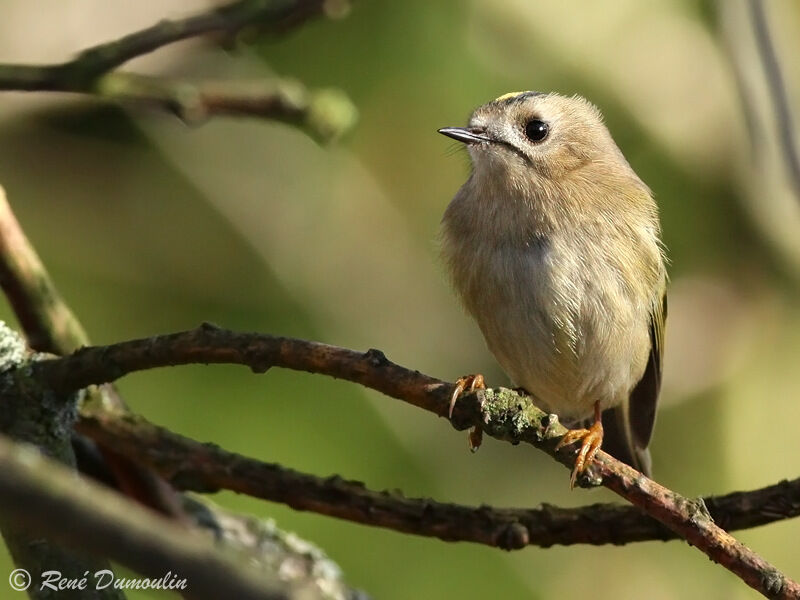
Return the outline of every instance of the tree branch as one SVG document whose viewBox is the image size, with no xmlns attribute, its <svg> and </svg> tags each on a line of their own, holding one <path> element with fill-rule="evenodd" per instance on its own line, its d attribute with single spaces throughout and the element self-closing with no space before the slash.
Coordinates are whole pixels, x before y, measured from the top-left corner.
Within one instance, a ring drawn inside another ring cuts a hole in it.
<svg viewBox="0 0 800 600">
<path fill-rule="evenodd" d="M 64 71 L 76 71 L 90 81 L 136 57 L 144 55 L 174 42 L 214 33 L 236 34 L 243 30 L 252 28 L 264 33 L 281 33 L 298 26 L 318 15 L 338 16 L 346 12 L 348 3 L 344 0 L 241 0 L 178 20 L 163 20 L 152 26 L 111 42 L 101 44 L 84 50 L 74 59 L 60 66 Z"/>
<path fill-rule="evenodd" d="M 0 437 L 5 436 L 36 446 L 39 451 L 69 467 L 74 468 L 75 458 L 70 443 L 73 425 L 76 417 L 76 405 L 79 394 L 58 394 L 21 374 L 31 362 L 31 356 L 22 338 L 0 321 L 0 401 L 2 405 L 0 412 Z M 94 558 L 63 546 L 50 539 L 43 539 L 36 528 L 5 510 L 0 515 L 0 530 L 15 564 L 31 573 L 40 573 L 47 570 L 57 570 L 66 578 L 80 578 L 85 571 L 111 570 L 106 557 Z M 93 600 L 121 600 L 125 597 L 120 590 L 106 588 L 90 595 Z M 39 590 L 31 593 L 31 598 L 42 599 L 48 597 L 48 590 Z"/>
<path fill-rule="evenodd" d="M 88 337 L 80 324 L 63 300 L 51 280 L 41 261 L 29 242 L 12 211 L 2 187 L 0 187 L 0 283 L 25 334 L 29 345 L 35 350 L 57 354 L 66 354 L 88 343 Z"/>
<path fill-rule="evenodd" d="M 127 458 L 118 451 L 108 452 L 117 445 L 104 446 L 104 459 L 113 454 L 117 476 L 121 467 L 150 493 L 145 504 L 156 502 L 165 513 L 187 517 L 203 528 L 212 532 L 217 543 L 247 555 L 245 562 L 258 564 L 269 572 L 282 574 L 305 597 L 316 597 L 333 590 L 342 598 L 367 598 L 364 594 L 350 590 L 342 580 L 340 569 L 311 544 L 304 542 L 302 548 L 295 548 L 277 527 L 250 517 L 243 517 L 189 498 L 182 498 L 183 510 L 171 506 L 176 500 L 173 491 L 150 471 L 130 461 L 131 469 L 124 464 Z M 19 225 L 0 186 L 0 282 L 27 334 L 29 344 L 42 351 L 65 353 L 88 342 L 85 332 L 58 292 L 36 253 Z M 80 578 L 87 569 L 90 573 L 109 566 L 105 563 L 91 563 L 76 550 L 55 548 L 41 539 L 41 532 L 35 525 L 42 520 L 58 524 L 66 521 L 52 518 L 60 511 L 47 509 L 46 513 L 37 513 L 26 501 L 19 503 L 18 510 L 25 510 L 27 517 L 10 512 L 11 522 L 4 514 L 3 534 L 17 563 L 34 573 L 56 568 L 65 576 Z M 3 393 L 3 414 L 10 427 L 31 431 L 70 430 L 60 425 L 60 418 L 51 416 L 23 421 L 24 411 L 40 410 L 44 399 L 23 397 L 20 401 L 14 393 Z M 25 346 L 18 339 L 11 344 L 10 331 L 3 325 L 0 330 L 0 372 L 16 367 L 26 358 Z M 124 410 L 124 404 L 111 386 L 90 389 L 99 399 L 84 406 L 102 406 Z M 123 598 L 122 592 L 107 587 L 96 598 Z M 76 548 L 84 549 L 80 526 L 76 526 L 76 537 L 68 540 Z M 57 411 L 72 410 L 57 399 L 51 399 L 50 404 Z M 44 494 L 48 503 L 50 490 L 42 485 L 37 493 Z M 44 484 L 48 478 L 44 475 L 31 485 Z M 19 525 L 29 519 L 35 520 L 34 527 Z M 20 402 L 23 409 L 13 410 L 13 404 Z M 35 544 L 26 544 L 33 534 Z M 84 506 L 90 511 L 93 503 Z M 163 575 L 167 568 L 161 565 Z M 95 498 L 90 502 L 103 502 Z"/>
<path fill-rule="evenodd" d="M 333 89 L 310 91 L 299 82 L 288 79 L 274 79 L 244 82 L 191 82 L 162 77 L 145 76 L 124 72 L 114 72 L 102 77 L 98 82 L 95 93 L 100 97 L 119 102 L 137 102 L 172 113 L 187 123 L 194 124 L 218 115 L 261 117 L 297 126 L 320 142 L 327 142 L 339 137 L 353 126 L 357 118 L 357 111 L 348 98 L 340 91 Z"/>
<path fill-rule="evenodd" d="M 343 579 L 341 568 L 318 547 L 293 533 L 280 529 L 272 519 L 263 519 L 231 512 L 218 506 L 206 498 L 188 494 L 183 496 L 184 510 L 199 527 L 211 533 L 217 546 L 246 557 L 249 564 L 261 571 L 278 574 L 283 582 L 292 586 L 292 591 L 301 598 L 324 598 L 328 600 L 369 600 L 367 593 L 349 587 Z"/>
<path fill-rule="evenodd" d="M 252 27 L 264 32 L 279 32 L 300 24 L 317 15 L 325 13 L 334 15 L 341 11 L 342 2 L 337 3 L 324 0 L 241 0 L 178 20 L 163 20 L 152 26 L 127 35 L 119 39 L 85 49 L 73 59 L 63 63 L 36 65 L 0 64 L 0 90 L 43 91 L 90 91 L 93 85 L 100 77 L 136 57 L 144 55 L 172 43 L 194 37 L 215 33 L 235 34 L 246 28 Z"/>
<path fill-rule="evenodd" d="M 55 91 L 88 94 L 104 99 L 121 102 L 132 101 L 143 102 L 175 114 L 186 121 L 192 122 L 219 114 L 268 118 L 300 126 L 319 141 L 328 141 L 340 136 L 355 123 L 356 110 L 346 95 L 334 90 L 308 91 L 298 83 L 285 81 L 233 82 L 190 82 L 161 77 L 144 76 L 114 70 L 128 61 L 172 43 L 194 37 L 215 33 L 235 35 L 246 29 L 275 33 L 297 26 L 318 15 L 338 16 L 347 11 L 348 0 L 240 0 L 181 20 L 164 20 L 152 26 L 116 40 L 86 49 L 73 59 L 63 63 L 35 65 L 0 64 L 0 91 Z"/>
<path fill-rule="evenodd" d="M 379 350 L 363 353 L 318 343 L 253 333 L 234 333 L 207 324 L 195 330 L 120 343 L 103 347 L 85 348 L 67 357 L 42 361 L 32 366 L 34 376 L 60 391 L 77 390 L 87 385 L 112 381 L 130 372 L 158 367 L 195 363 L 232 363 L 246 365 L 260 374 L 273 366 L 329 375 L 356 382 L 439 415 L 446 416 L 453 385 L 391 363 Z M 641 509 L 738 576 L 757 591 L 771 598 L 800 598 L 800 586 L 715 524 L 702 500 L 687 499 L 647 478 L 627 465 L 600 451 L 587 474 L 581 478 L 581 485 L 602 484 Z M 555 446 L 566 430 L 553 415 L 548 415 L 536 407 L 529 397 L 512 390 L 488 390 L 463 397 L 457 403 L 452 422 L 458 430 L 479 425 L 487 435 L 514 443 L 526 442 L 544 451 L 570 468 L 574 459 L 574 449 L 566 447 L 556 453 Z"/>
<path fill-rule="evenodd" d="M 113 447 L 136 462 L 153 469 L 179 489 L 206 492 L 224 489 L 350 521 L 450 541 L 467 541 L 514 551 L 529 545 L 542 546 L 582 544 L 620 544 L 649 540 L 670 540 L 678 537 L 673 531 L 631 506 L 600 504 L 568 509 L 545 505 L 538 509 L 500 509 L 488 506 L 473 507 L 405 497 L 397 492 L 369 490 L 361 483 L 336 477 L 320 478 L 230 452 L 211 444 L 203 444 L 172 432 L 131 414 L 85 411 L 78 420 L 78 430 Z M 713 519 L 728 530 L 749 528 L 800 515 L 800 478 L 756 490 L 703 499 Z"/>
<path fill-rule="evenodd" d="M 25 334 L 28 344 L 32 349 L 53 354 L 66 354 L 89 343 L 88 335 L 61 296 L 18 222 L 6 198 L 4 190 L 0 186 L 0 283 Z M 156 477 L 107 448 L 100 448 L 115 478 L 115 482 L 125 493 L 166 514 L 180 517 L 180 508 L 173 491 Z M 88 404 L 111 407 L 121 410 L 126 408 L 124 401 L 110 385 L 90 389 L 84 400 Z M 47 420 L 39 425 L 47 425 Z"/>
<path fill-rule="evenodd" d="M 14 444 L 0 436 L 0 505 L 6 518 L 11 517 L 38 532 L 69 546 L 81 548 L 96 555 L 109 557 L 151 578 L 159 579 L 171 571 L 176 578 L 187 580 L 186 590 L 192 598 L 214 600 L 225 597 L 245 598 L 253 600 L 275 600 L 289 597 L 288 592 L 276 581 L 271 581 L 249 568 L 243 568 L 230 556 L 223 555 L 208 538 L 162 517 L 97 484 L 76 477 L 73 473 L 46 459 L 35 449 Z"/>
</svg>

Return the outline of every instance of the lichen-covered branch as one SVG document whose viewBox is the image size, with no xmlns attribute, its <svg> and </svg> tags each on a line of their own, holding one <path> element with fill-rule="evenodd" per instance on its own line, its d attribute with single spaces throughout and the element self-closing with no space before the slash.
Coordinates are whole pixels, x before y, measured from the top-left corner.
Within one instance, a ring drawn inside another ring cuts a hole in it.
<svg viewBox="0 0 800 600">
<path fill-rule="evenodd" d="M 116 70 L 131 59 L 178 41 L 210 34 L 236 35 L 241 32 L 253 30 L 263 33 L 283 32 L 319 15 L 335 17 L 345 13 L 349 4 L 346 0 L 241 0 L 178 20 L 163 20 L 152 26 L 119 39 L 86 49 L 73 59 L 63 63 L 35 65 L 0 64 L 0 91 L 54 91 L 79 93 L 117 102 L 137 101 L 175 114 L 186 121 L 193 122 L 216 115 L 252 116 L 286 122 L 300 127 L 322 142 L 338 137 L 351 128 L 356 119 L 356 110 L 348 98 L 336 90 L 307 91 L 301 84 L 281 80 L 241 82 L 193 82 L 163 77 L 144 76 Z"/>
<path fill-rule="evenodd" d="M 254 600 L 274 600 L 293 597 L 288 589 L 279 582 L 240 564 L 244 562 L 217 549 L 209 538 L 166 519 L 89 480 L 79 479 L 71 472 L 44 457 L 34 448 L 14 444 L 0 436 L 0 508 L 7 519 L 12 518 L 30 530 L 58 541 L 68 547 L 76 547 L 99 556 L 107 556 L 153 579 L 161 579 L 170 572 L 178 579 L 186 579 L 186 591 L 192 598 L 214 600 L 230 597 Z M 36 586 L 40 571 L 31 571 Z M 100 569 L 87 567 L 92 585 L 91 575 Z M 77 580 L 85 575 L 82 571 L 74 575 Z M 91 599 L 101 596 L 87 594 Z"/>
<path fill-rule="evenodd" d="M 487 506 L 473 507 L 405 497 L 397 491 L 371 491 L 362 483 L 335 477 L 322 478 L 229 452 L 213 444 L 203 444 L 174 433 L 129 413 L 86 412 L 79 417 L 78 429 L 96 439 L 103 440 L 136 461 L 157 471 L 179 489 L 207 492 L 225 489 L 293 507 L 364 524 L 451 541 L 467 541 L 510 550 L 532 545 L 541 546 L 581 544 L 622 544 L 639 541 L 676 539 L 677 535 L 662 524 L 648 517 L 635 507 L 600 503 L 578 508 L 561 508 L 547 505 L 537 509 L 501 509 Z M 800 515 L 800 478 L 759 489 L 703 499 L 713 519 L 728 530 L 749 528 Z"/>
<path fill-rule="evenodd" d="M 74 468 L 75 460 L 70 443 L 76 412 L 77 393 L 59 394 L 21 375 L 31 360 L 25 344 L 20 336 L 0 321 L 0 436 L 5 436 L 35 446 L 39 451 L 66 466 Z M 94 572 L 111 568 L 104 557 L 95 558 L 61 545 L 50 539 L 43 539 L 40 532 L 28 522 L 17 518 L 12 508 L 7 511 L 0 501 L 0 530 L 16 565 L 32 573 L 41 573 L 48 570 L 59 570 L 65 577 L 80 578 L 85 571 Z M 112 588 L 97 591 L 89 597 L 99 600 L 121 600 L 125 596 L 119 591 Z M 50 594 L 34 589 L 31 593 L 34 598 L 48 598 Z"/>
<path fill-rule="evenodd" d="M 225 548 L 247 558 L 250 565 L 261 571 L 278 574 L 282 582 L 291 585 L 293 592 L 301 598 L 323 598 L 327 600 L 370 600 L 365 592 L 351 588 L 346 584 L 341 568 L 314 544 L 278 527 L 272 519 L 263 519 L 231 512 L 216 505 L 206 498 L 188 494 L 183 496 L 184 509 L 196 525 L 212 534 L 217 546 Z"/>
<path fill-rule="evenodd" d="M 34 377 L 60 391 L 76 390 L 90 384 L 112 381 L 130 372 L 158 367 L 195 363 L 233 363 L 246 365 L 256 372 L 263 372 L 274 366 L 328 375 L 354 381 L 442 416 L 446 415 L 453 385 L 402 367 L 390 361 L 378 350 L 363 353 L 318 343 L 254 333 L 235 333 L 208 324 L 194 330 L 120 343 L 108 346 L 82 349 L 70 356 L 40 362 L 33 366 Z M 767 597 L 776 598 L 800 598 L 800 586 L 715 524 L 702 500 L 687 499 L 649 479 L 600 450 L 589 471 L 582 479 L 583 486 L 601 483 L 660 522 Z M 527 442 L 544 451 L 563 464 L 572 467 L 574 448 L 554 449 L 566 430 L 553 415 L 548 415 L 535 406 L 530 397 L 513 390 L 487 390 L 463 397 L 456 406 L 451 423 L 459 429 L 478 425 L 490 436 L 515 443 Z"/>
</svg>

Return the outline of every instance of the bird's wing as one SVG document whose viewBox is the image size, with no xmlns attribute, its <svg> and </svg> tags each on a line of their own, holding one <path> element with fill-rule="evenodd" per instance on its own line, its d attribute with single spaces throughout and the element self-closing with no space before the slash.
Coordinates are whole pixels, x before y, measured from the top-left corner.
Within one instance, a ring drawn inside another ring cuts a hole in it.
<svg viewBox="0 0 800 600">
<path fill-rule="evenodd" d="M 657 402 L 661 385 L 664 338 L 664 326 L 667 313 L 667 305 L 666 294 L 663 294 L 654 304 L 651 314 L 650 330 L 651 350 L 643 376 L 632 391 L 628 402 L 603 414 L 603 423 L 606 434 L 604 440 L 604 449 L 614 456 L 646 474 L 650 474 L 650 457 L 647 448 L 651 438 L 655 420 Z"/>
</svg>

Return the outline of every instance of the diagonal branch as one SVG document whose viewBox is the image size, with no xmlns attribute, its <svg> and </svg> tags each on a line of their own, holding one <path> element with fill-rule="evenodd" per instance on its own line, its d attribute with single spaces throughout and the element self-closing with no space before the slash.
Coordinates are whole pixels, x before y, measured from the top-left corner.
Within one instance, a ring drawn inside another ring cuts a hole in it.
<svg viewBox="0 0 800 600">
<path fill-rule="evenodd" d="M 67 353 L 89 342 L 85 332 L 56 289 L 42 263 L 21 228 L 6 198 L 4 190 L 0 186 L 0 285 L 8 298 L 31 347 L 36 350 L 56 354 Z"/>
<path fill-rule="evenodd" d="M 345 580 L 341 567 L 312 542 L 277 526 L 273 520 L 232 512 L 217 505 L 207 498 L 188 494 L 183 496 L 183 507 L 196 526 L 212 535 L 217 548 L 224 552 L 230 552 L 245 559 L 250 566 L 266 573 L 276 573 L 280 581 L 290 586 L 297 597 L 310 600 L 318 598 L 328 600 L 371 600 L 366 592 L 349 586 Z"/>
<path fill-rule="evenodd" d="M 131 414 L 94 411 L 83 411 L 77 428 L 88 436 L 114 447 L 136 462 L 153 469 L 179 489 L 206 492 L 223 489 L 354 522 L 450 541 L 467 541 L 514 551 L 529 545 L 542 546 L 584 544 L 620 544 L 649 540 L 672 540 L 678 535 L 632 506 L 598 504 L 577 508 L 562 508 L 546 505 L 538 509 L 500 509 L 488 506 L 474 507 L 405 497 L 397 492 L 369 490 L 362 483 L 335 477 L 320 478 L 230 452 L 211 444 L 203 444 L 172 432 Z M 800 478 L 756 490 L 703 499 L 713 519 L 729 530 L 749 528 L 800 515 Z"/>
<path fill-rule="evenodd" d="M 38 532 L 68 545 L 81 548 L 100 556 L 107 556 L 138 571 L 155 580 L 163 578 L 177 584 L 180 579 L 186 579 L 186 588 L 171 588 L 188 592 L 191 598 L 213 600 L 230 597 L 252 600 L 274 600 L 291 597 L 279 582 L 268 579 L 253 569 L 240 566 L 234 558 L 216 549 L 209 538 L 165 519 L 88 480 L 77 479 L 72 472 L 43 457 L 35 449 L 10 443 L 6 438 L 0 436 L 0 504 L 5 518 L 13 518 Z M 97 583 L 92 579 L 89 583 L 90 589 Z M 175 577 L 164 577 L 171 571 Z"/>
<path fill-rule="evenodd" d="M 194 330 L 105 346 L 85 348 L 67 357 L 42 361 L 32 366 L 33 376 L 62 392 L 115 380 L 130 372 L 158 367 L 195 363 L 231 363 L 247 365 L 255 372 L 263 372 L 273 366 L 329 375 L 356 382 L 439 415 L 446 416 L 453 385 L 391 363 L 379 350 L 363 353 L 318 343 L 253 333 L 235 333 L 207 324 Z M 583 478 L 582 485 L 600 483 L 663 524 L 764 595 L 775 598 L 800 598 L 800 586 L 715 524 L 702 500 L 687 499 L 647 478 L 635 470 L 601 451 L 595 459 L 589 476 Z M 563 464 L 572 467 L 574 451 L 568 447 L 556 452 L 556 444 L 566 431 L 553 415 L 547 415 L 532 403 L 531 398 L 516 391 L 500 389 L 481 392 L 463 397 L 456 406 L 452 421 L 457 429 L 480 426 L 486 434 L 502 440 L 532 444 Z"/>
</svg>

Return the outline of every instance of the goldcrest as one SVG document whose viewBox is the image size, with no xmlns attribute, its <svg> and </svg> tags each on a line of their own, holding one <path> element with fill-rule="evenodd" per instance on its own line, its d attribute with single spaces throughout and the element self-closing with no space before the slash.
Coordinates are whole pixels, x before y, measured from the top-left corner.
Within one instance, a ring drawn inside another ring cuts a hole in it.
<svg viewBox="0 0 800 600">
<path fill-rule="evenodd" d="M 459 297 L 479 326 L 491 352 L 516 386 L 523 387 L 543 410 L 557 414 L 566 425 L 577 427 L 563 438 L 560 445 L 581 441 L 571 482 L 589 465 L 605 436 L 605 450 L 648 475 L 650 471 L 649 445 L 654 424 L 662 370 L 666 275 L 657 206 L 648 187 L 636 175 L 613 140 L 597 108 L 581 97 L 527 91 L 505 95 L 474 110 L 467 127 L 447 127 L 439 132 L 467 145 L 473 170 L 447 208 L 441 224 L 441 252 Z"/>
</svg>

